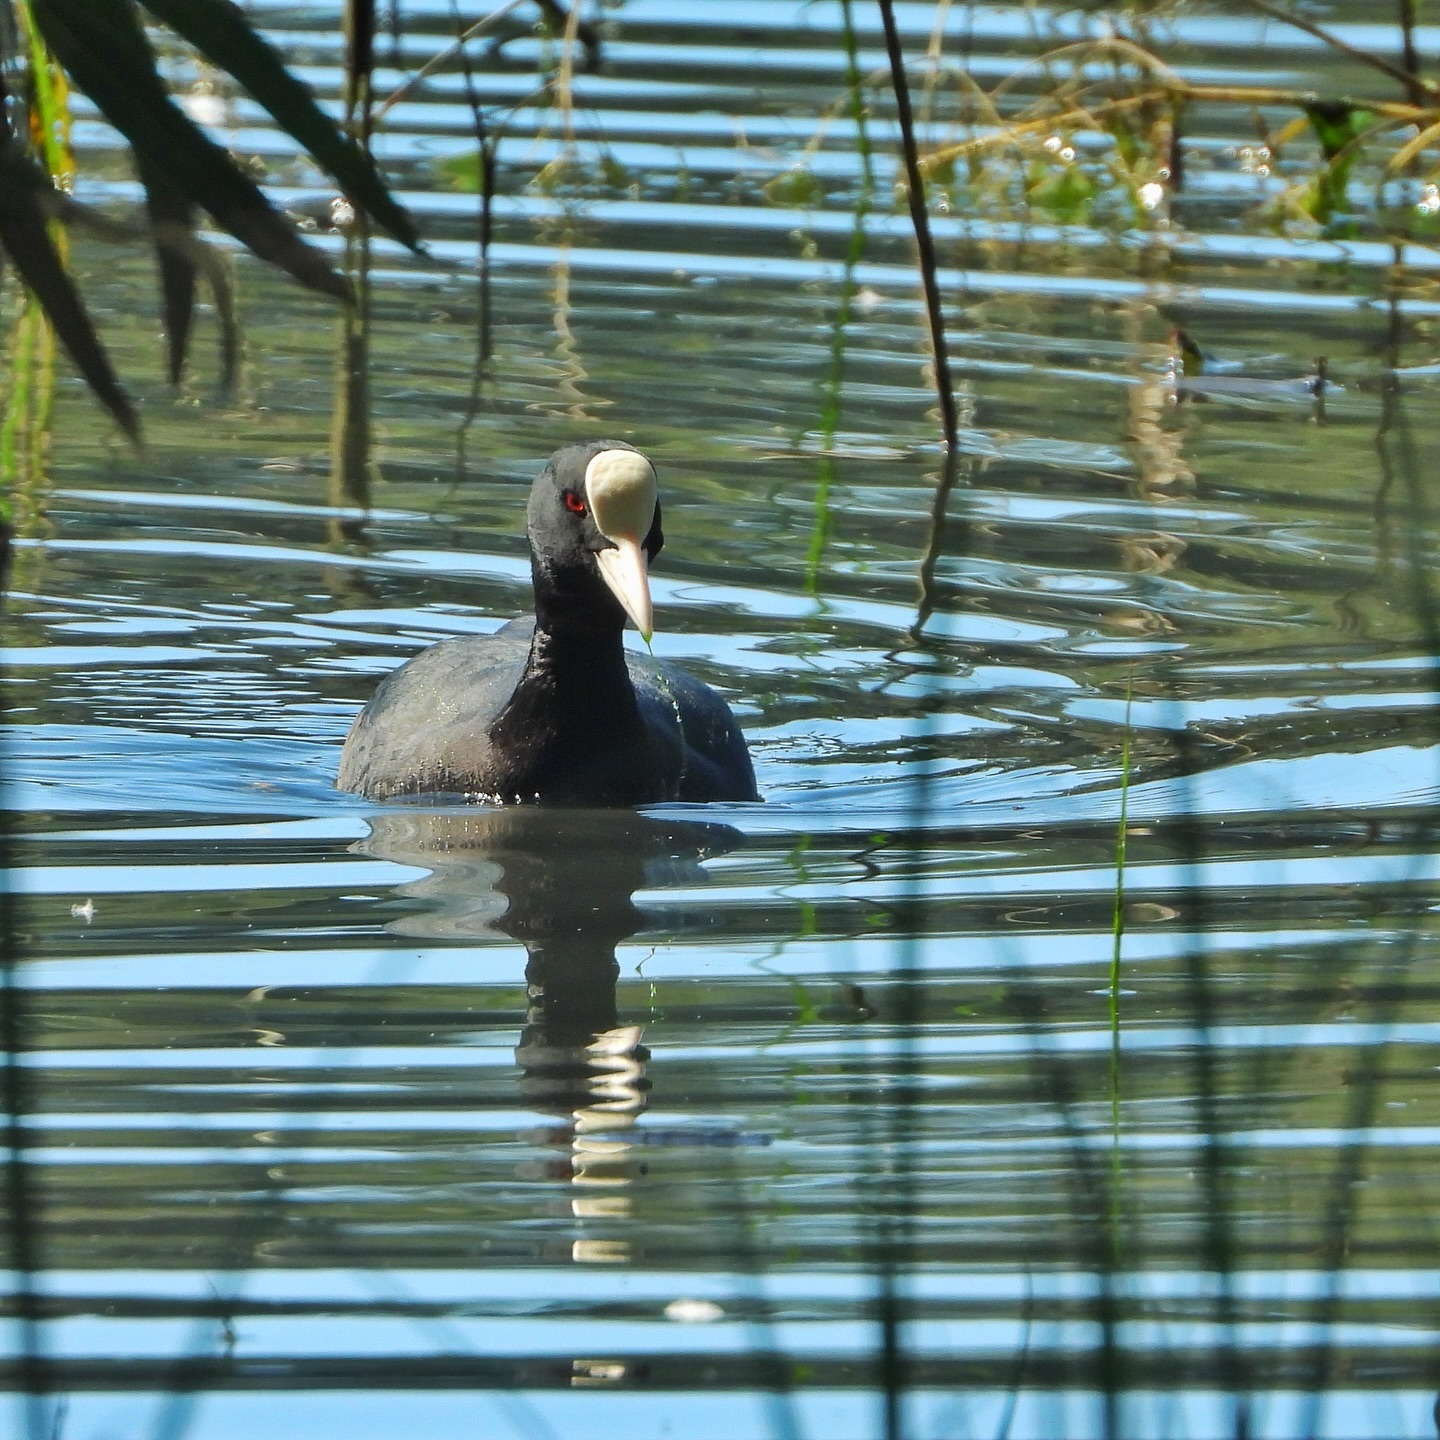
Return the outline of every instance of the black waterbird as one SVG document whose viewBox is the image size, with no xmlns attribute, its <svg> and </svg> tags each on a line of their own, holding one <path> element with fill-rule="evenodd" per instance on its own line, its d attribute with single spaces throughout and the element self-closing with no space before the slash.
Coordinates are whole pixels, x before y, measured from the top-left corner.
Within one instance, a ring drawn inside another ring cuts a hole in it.
<svg viewBox="0 0 1440 1440">
<path fill-rule="evenodd" d="M 741 801 L 758 799 L 749 752 L 731 709 L 715 691 L 673 663 L 625 652 L 621 638 L 627 614 L 647 641 L 653 629 L 647 568 L 663 544 L 655 471 L 646 456 L 623 442 L 605 441 L 563 448 L 553 454 L 531 489 L 527 515 L 536 615 L 512 621 L 492 636 L 448 639 L 424 651 L 387 677 L 352 726 L 341 757 L 337 787 L 375 799 L 426 793 L 456 794 L 497 803 L 537 800 L 562 804 L 628 806 L 664 801 Z"/>
</svg>

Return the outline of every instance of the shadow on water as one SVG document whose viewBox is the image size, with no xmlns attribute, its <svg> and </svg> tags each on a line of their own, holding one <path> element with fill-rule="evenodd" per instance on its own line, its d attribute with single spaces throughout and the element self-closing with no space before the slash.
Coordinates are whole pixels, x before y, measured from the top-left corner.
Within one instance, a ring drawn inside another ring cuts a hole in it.
<svg viewBox="0 0 1440 1440">
<path fill-rule="evenodd" d="M 575 1227 L 569 1257 L 577 1266 L 643 1264 L 645 1223 L 632 1226 L 632 1187 L 646 1177 L 657 1152 L 712 1152 L 730 1183 L 706 1230 L 712 1244 L 718 1236 L 727 1262 L 749 1278 L 746 1296 L 756 1340 L 738 1375 L 766 1396 L 767 1433 L 782 1440 L 800 1433 L 787 1399 L 795 1364 L 775 1338 L 760 1280 L 767 1263 L 744 1194 L 745 1175 L 726 1157 L 765 1138 L 724 1128 L 668 1123 L 654 1108 L 642 1025 L 620 1011 L 616 948 L 653 923 L 636 894 L 706 884 L 702 863 L 745 845 L 742 833 L 724 824 L 655 818 L 633 812 L 556 810 L 540 807 L 433 810 L 406 806 L 369 816 L 370 835 L 352 849 L 394 863 L 427 867 L 430 873 L 394 892 L 414 906 L 386 927 L 397 936 L 454 942 L 503 934 L 525 946 L 526 1015 L 515 1055 L 522 1101 L 558 1122 L 530 1138 L 554 1158 L 545 1166 L 523 1165 L 524 1176 L 566 1186 Z M 577 1353 L 572 1360 L 573 1385 L 645 1383 L 649 1366 L 618 1361 L 597 1362 Z M 679 915 L 681 926 L 712 923 L 692 905 Z M 703 1265 L 721 1259 L 699 1248 L 693 1259 Z M 676 924 L 676 911 L 665 911 L 667 926 Z M 648 1110 L 651 1124 L 635 1128 Z"/>
<path fill-rule="evenodd" d="M 576 1187 L 572 1208 L 577 1219 L 622 1217 L 630 1212 L 624 1189 L 639 1158 L 625 1135 L 648 1105 L 642 1026 L 626 1022 L 617 1009 L 618 946 L 645 926 L 645 915 L 634 899 L 638 890 L 705 882 L 700 862 L 744 842 L 740 833 L 724 825 L 661 821 L 630 812 L 570 811 L 533 807 L 428 810 L 415 806 L 370 816 L 370 836 L 353 847 L 359 853 L 431 870 L 425 878 L 399 886 L 396 895 L 419 904 L 386 927 L 397 935 L 448 942 L 503 934 L 525 946 L 527 1011 L 516 1059 L 522 1075 L 520 1093 L 530 1104 L 562 1121 L 546 1139 L 547 1147 L 568 1152 L 552 1174 Z M 628 1260 L 628 1244 L 576 1238 L 576 1260 Z"/>
<path fill-rule="evenodd" d="M 30 1028 L 24 992 L 16 982 L 16 969 L 29 942 L 21 902 L 14 885 L 15 857 L 12 841 L 13 812 L 9 800 L 10 765 L 6 747 L 0 744 L 0 1048 L 0 1102 L 4 1106 L 3 1133 L 4 1155 L 0 1183 L 5 1221 L 4 1262 L 13 1284 L 11 1307 L 14 1323 L 15 1388 L 19 1393 L 18 1434 L 26 1440 L 45 1440 L 56 1423 L 43 1368 L 38 1281 L 44 1262 L 40 1246 L 41 1218 L 33 1168 L 28 1161 L 24 1118 L 32 1111 L 31 1085 L 21 1063 Z M 10 580 L 12 559 L 10 517 L 0 511 L 0 616 Z M 0 715 L 7 712 L 12 702 L 5 672 L 0 667 Z"/>
<path fill-rule="evenodd" d="M 555 1158 L 541 1169 L 527 1164 L 525 1174 L 567 1187 L 575 1229 L 569 1257 L 577 1266 L 644 1264 L 647 1223 L 635 1215 L 631 1190 L 663 1151 L 711 1153 L 725 1182 L 692 1258 L 700 1266 L 722 1261 L 704 1247 L 717 1243 L 742 1280 L 753 1343 L 729 1379 L 761 1391 L 769 1435 L 785 1440 L 802 1433 L 788 1397 L 797 1367 L 776 1334 L 762 1279 L 767 1267 L 758 1217 L 745 1200 L 746 1175 L 733 1156 L 766 1138 L 722 1127 L 667 1123 L 663 1094 L 656 1114 L 642 1026 L 620 1011 L 616 948 L 653 923 L 637 893 L 693 888 L 708 881 L 701 864 L 745 845 L 742 832 L 720 823 L 655 818 L 634 812 L 560 810 L 541 808 L 433 810 L 401 806 L 369 818 L 370 834 L 354 851 L 431 872 L 397 888 L 396 897 L 418 904 L 387 926 L 395 934 L 433 942 L 505 935 L 525 946 L 526 1021 L 515 1052 L 522 1100 L 559 1123 L 530 1137 Z M 595 1361 L 577 1353 L 572 1360 L 572 1385 L 610 1385 L 653 1379 L 648 1362 Z M 714 923 L 692 903 L 677 915 L 681 927 Z M 665 910 L 667 927 L 676 925 L 677 911 Z M 648 1110 L 651 1124 L 635 1128 Z"/>
</svg>

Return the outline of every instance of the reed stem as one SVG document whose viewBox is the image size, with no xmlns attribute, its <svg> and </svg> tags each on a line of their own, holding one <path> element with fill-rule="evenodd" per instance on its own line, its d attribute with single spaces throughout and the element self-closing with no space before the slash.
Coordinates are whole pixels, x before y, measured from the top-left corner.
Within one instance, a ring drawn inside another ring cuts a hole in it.
<svg viewBox="0 0 1440 1440">
<path fill-rule="evenodd" d="M 935 384 L 947 450 L 953 453 L 958 448 L 958 417 L 945 339 L 943 310 L 937 275 L 938 266 L 930 227 L 924 182 L 921 174 L 902 48 L 893 10 L 893 0 L 879 0 L 900 129 L 908 202 L 915 233 L 931 345 Z"/>
</svg>

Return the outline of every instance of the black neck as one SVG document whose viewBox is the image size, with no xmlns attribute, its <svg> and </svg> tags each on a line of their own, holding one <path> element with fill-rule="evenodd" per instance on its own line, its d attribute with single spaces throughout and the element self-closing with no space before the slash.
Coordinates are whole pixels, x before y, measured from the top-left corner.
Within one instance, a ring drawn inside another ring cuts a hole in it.
<svg viewBox="0 0 1440 1440">
<path fill-rule="evenodd" d="M 611 624 L 576 625 L 567 618 L 561 621 L 540 607 L 521 686 L 540 684 L 560 703 L 563 715 L 573 701 L 577 719 L 593 714 L 596 707 L 620 701 L 627 710 L 634 707 L 634 695 L 625 662 L 621 627 Z"/>
<path fill-rule="evenodd" d="M 632 796 L 634 755 L 646 745 L 644 724 L 627 670 L 620 626 L 613 623 L 557 624 L 555 615 L 541 605 L 525 669 L 510 699 L 489 730 L 492 744 L 511 761 L 501 789 L 524 800 L 537 791 L 559 800 L 627 804 L 657 797 L 645 793 Z"/>
</svg>

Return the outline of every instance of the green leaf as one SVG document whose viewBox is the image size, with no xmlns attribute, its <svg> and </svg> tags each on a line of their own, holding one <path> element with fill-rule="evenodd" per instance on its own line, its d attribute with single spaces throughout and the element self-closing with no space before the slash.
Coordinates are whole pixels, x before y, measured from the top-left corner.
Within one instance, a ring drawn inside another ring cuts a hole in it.
<svg viewBox="0 0 1440 1440">
<path fill-rule="evenodd" d="M 186 195 L 171 182 L 166 171 L 159 169 L 146 160 L 139 165 L 160 276 L 162 305 L 167 345 L 168 374 L 172 385 L 178 385 L 183 373 L 193 312 L 197 269 L 189 249 L 195 242 L 194 227 L 195 207 Z"/>
<path fill-rule="evenodd" d="M 820 204 L 824 197 L 824 188 L 820 180 L 811 172 L 802 168 L 793 168 L 774 177 L 764 185 L 763 192 L 767 201 L 776 206 L 795 209 L 810 209 Z"/>
<path fill-rule="evenodd" d="M 183 37 L 209 61 L 229 73 L 338 183 L 352 202 L 413 251 L 420 244 L 414 220 L 392 197 L 369 156 L 320 109 L 309 89 L 287 69 L 281 57 L 251 25 L 244 13 L 230 0 L 143 0 L 144 7 Z"/>
<path fill-rule="evenodd" d="M 32 0 L 32 11 L 49 47 L 71 77 L 130 143 L 142 168 L 163 169 L 177 187 L 255 254 L 285 270 L 304 286 L 348 300 L 350 287 L 322 253 L 304 243 L 288 219 L 272 205 L 226 151 L 208 138 L 171 100 L 158 75 L 148 42 L 130 0 Z"/>
<path fill-rule="evenodd" d="M 1062 168 L 1051 172 L 1031 188 L 1028 199 L 1033 206 L 1046 212 L 1055 220 L 1064 224 L 1086 224 L 1091 216 L 1097 191 L 1093 179 L 1077 164 L 1067 164 Z"/>
<path fill-rule="evenodd" d="M 1303 207 L 1318 223 L 1329 224 L 1335 216 L 1349 213 L 1348 182 L 1361 148 L 1357 142 L 1375 120 L 1373 113 L 1360 107 L 1337 101 L 1319 101 L 1305 107 L 1307 116 L 1321 146 L 1326 163 L 1308 187 L 1302 200 Z"/>
<path fill-rule="evenodd" d="M 1373 113 L 1360 107 L 1339 101 L 1317 101 L 1305 106 L 1306 114 L 1317 136 L 1326 159 L 1332 162 L 1344 148 L 1360 137 L 1376 118 Z"/>
<path fill-rule="evenodd" d="M 473 193 L 479 192 L 483 170 L 481 153 L 477 150 L 471 153 L 442 158 L 436 162 L 435 169 L 453 189 L 464 192 Z"/>
<path fill-rule="evenodd" d="M 93 392 L 135 444 L 142 443 L 139 420 L 112 367 L 72 279 L 50 240 L 41 195 L 50 188 L 48 179 L 16 146 L 8 136 L 0 136 L 0 245 L 8 253 L 24 283 L 36 297 L 68 353 Z"/>
<path fill-rule="evenodd" d="M 921 161 L 922 172 L 929 186 L 944 190 L 951 190 L 956 183 L 958 155 L 946 155 L 939 159 L 928 157 Z"/>
<path fill-rule="evenodd" d="M 1207 357 L 1200 347 L 1184 329 L 1175 326 L 1172 333 L 1173 341 L 1181 357 L 1181 371 L 1185 377 L 1194 377 L 1206 374 Z"/>
<path fill-rule="evenodd" d="M 203 274 L 211 290 L 219 331 L 220 371 L 218 390 L 222 396 L 232 394 L 239 360 L 240 330 L 228 260 L 195 233 L 193 205 L 169 183 L 168 175 L 142 166 L 142 174 L 160 278 L 170 381 L 177 386 L 183 374 L 198 276 Z"/>
<path fill-rule="evenodd" d="M 599 169 L 603 182 L 613 191 L 621 192 L 629 190 L 636 182 L 636 178 L 629 169 L 608 152 L 603 152 L 599 158 Z"/>
</svg>

